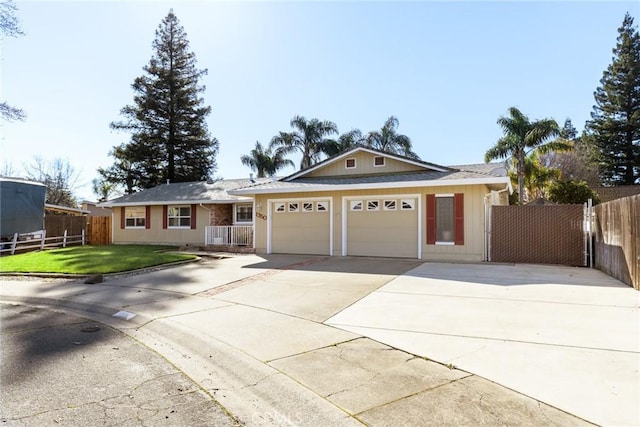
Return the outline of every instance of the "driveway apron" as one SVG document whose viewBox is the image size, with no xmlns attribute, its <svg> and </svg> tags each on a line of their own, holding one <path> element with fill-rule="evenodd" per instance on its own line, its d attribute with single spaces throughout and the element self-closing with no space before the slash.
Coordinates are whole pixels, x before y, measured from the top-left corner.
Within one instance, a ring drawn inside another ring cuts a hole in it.
<svg viewBox="0 0 640 427">
<path fill-rule="evenodd" d="M 473 373 L 597 424 L 635 426 L 640 424 L 640 293 L 597 270 L 553 266 L 425 263 L 393 280 L 324 323 L 365 336 L 399 349 Z"/>
</svg>

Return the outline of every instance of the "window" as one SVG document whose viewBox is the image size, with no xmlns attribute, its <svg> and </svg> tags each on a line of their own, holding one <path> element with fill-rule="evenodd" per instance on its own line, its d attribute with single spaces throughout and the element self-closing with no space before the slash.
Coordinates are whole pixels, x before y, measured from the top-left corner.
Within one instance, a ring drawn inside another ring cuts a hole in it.
<svg viewBox="0 0 640 427">
<path fill-rule="evenodd" d="M 350 207 L 351 211 L 362 211 L 363 209 L 363 205 L 362 201 L 358 200 L 353 200 L 351 201 L 350 202 Z"/>
<path fill-rule="evenodd" d="M 302 205 L 302 211 L 305 212 L 313 212 L 313 203 L 311 202 L 303 202 Z"/>
<path fill-rule="evenodd" d="M 276 202 L 275 205 L 275 212 L 285 212 L 285 203 L 281 202 Z"/>
<path fill-rule="evenodd" d="M 347 169 L 351 169 L 356 167 L 356 159 L 354 158 L 349 158 L 345 160 L 345 168 Z"/>
<path fill-rule="evenodd" d="M 191 206 L 170 206 L 168 209 L 168 216 L 167 216 L 169 228 L 191 228 Z"/>
<path fill-rule="evenodd" d="M 288 211 L 291 212 L 298 212 L 299 210 L 299 204 L 296 202 L 289 202 L 288 205 Z"/>
<path fill-rule="evenodd" d="M 445 243 L 453 243 L 454 233 L 454 200 L 453 196 L 436 197 L 435 201 L 436 215 L 436 242 Z"/>
<path fill-rule="evenodd" d="M 253 208 L 252 204 L 235 204 L 235 223 L 249 223 L 253 222 Z"/>
<path fill-rule="evenodd" d="M 464 196 L 461 192 L 457 194 L 427 194 L 427 211 L 426 215 L 427 223 L 427 244 L 464 245 Z"/>
<path fill-rule="evenodd" d="M 125 217 L 125 228 L 146 228 L 146 208 L 143 206 L 139 207 L 125 207 L 124 213 Z"/>
<path fill-rule="evenodd" d="M 370 211 L 375 211 L 379 210 L 379 201 L 377 200 L 371 200 L 367 201 L 367 210 Z"/>
<path fill-rule="evenodd" d="M 396 210 L 396 200 L 385 200 L 383 203 L 383 209 L 386 210 Z"/>
<path fill-rule="evenodd" d="M 414 210 L 415 208 L 415 200 L 413 199 L 403 199 L 405 200 L 401 200 L 401 210 Z"/>
<path fill-rule="evenodd" d="M 328 211 L 328 202 L 326 201 L 321 201 L 316 203 L 316 210 L 319 212 L 324 212 Z"/>
<path fill-rule="evenodd" d="M 385 157 L 379 156 L 375 156 L 374 159 L 374 167 L 381 167 L 385 166 Z"/>
</svg>

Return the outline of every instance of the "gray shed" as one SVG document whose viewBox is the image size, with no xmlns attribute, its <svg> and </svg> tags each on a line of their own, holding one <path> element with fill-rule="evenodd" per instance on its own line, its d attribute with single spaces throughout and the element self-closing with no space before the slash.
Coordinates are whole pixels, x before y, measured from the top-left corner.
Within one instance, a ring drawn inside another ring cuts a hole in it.
<svg viewBox="0 0 640 427">
<path fill-rule="evenodd" d="M 46 186 L 40 183 L 16 178 L 0 178 L 0 238 L 3 240 L 12 238 L 15 233 L 22 234 L 42 230 L 44 227 L 44 215 Z"/>
</svg>

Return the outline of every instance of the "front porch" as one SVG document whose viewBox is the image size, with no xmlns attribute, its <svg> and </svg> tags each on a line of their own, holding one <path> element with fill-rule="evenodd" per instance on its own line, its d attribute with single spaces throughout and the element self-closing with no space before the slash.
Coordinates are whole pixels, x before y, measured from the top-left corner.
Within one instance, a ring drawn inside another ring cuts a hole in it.
<svg viewBox="0 0 640 427">
<path fill-rule="evenodd" d="M 254 250 L 254 235 L 253 226 L 218 225 L 220 226 L 205 226 L 205 247 L 209 249 L 233 252 L 241 252 L 252 253 Z"/>
</svg>

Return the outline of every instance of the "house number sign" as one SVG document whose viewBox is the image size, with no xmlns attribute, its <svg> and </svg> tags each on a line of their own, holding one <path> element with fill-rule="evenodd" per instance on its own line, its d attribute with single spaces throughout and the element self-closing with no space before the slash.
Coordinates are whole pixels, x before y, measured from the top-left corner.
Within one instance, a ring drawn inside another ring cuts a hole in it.
<svg viewBox="0 0 640 427">
<path fill-rule="evenodd" d="M 265 220 L 267 219 L 267 216 L 264 214 L 260 212 L 256 212 L 256 217 L 260 219 Z"/>
</svg>

